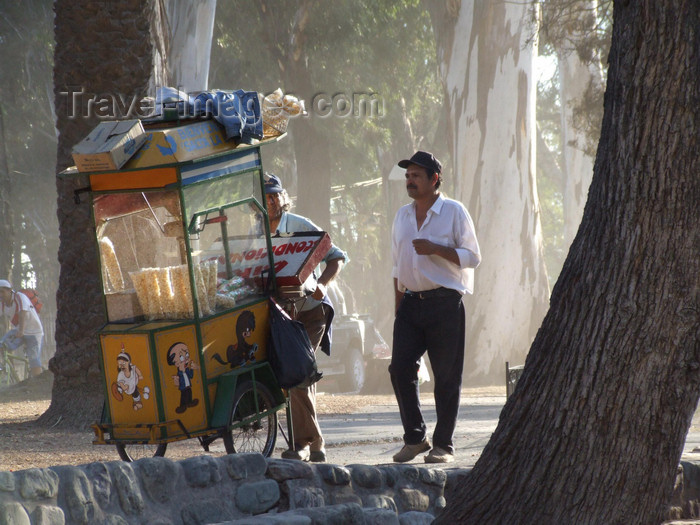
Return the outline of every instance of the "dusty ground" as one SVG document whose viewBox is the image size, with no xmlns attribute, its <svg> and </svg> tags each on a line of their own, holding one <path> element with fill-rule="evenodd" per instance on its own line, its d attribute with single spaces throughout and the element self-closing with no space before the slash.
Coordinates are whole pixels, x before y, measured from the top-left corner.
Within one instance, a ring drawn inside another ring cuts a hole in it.
<svg viewBox="0 0 700 525">
<path fill-rule="evenodd" d="M 93 433 L 89 428 L 68 430 L 61 427 L 53 428 L 37 425 L 34 421 L 49 407 L 53 379 L 50 372 L 46 372 L 39 377 L 0 391 L 0 471 L 42 468 L 57 465 L 77 465 L 98 461 L 119 460 L 115 447 L 92 445 Z M 395 404 L 393 395 L 368 395 L 336 394 L 320 392 L 317 399 L 319 413 L 323 415 L 338 415 L 358 413 L 368 407 Z M 330 444 L 333 461 L 339 464 L 366 463 L 366 444 L 359 443 L 354 446 L 336 445 Z M 204 453 L 197 440 L 187 440 L 169 444 L 166 455 L 170 459 L 182 459 Z M 462 397 L 505 396 L 505 387 L 464 388 Z M 385 448 L 396 447 L 401 438 L 385 436 L 383 440 L 377 440 L 377 446 L 381 442 Z M 700 433 L 700 410 L 695 414 L 690 432 Z M 223 447 L 218 439 L 212 446 L 211 455 L 225 454 Z M 278 435 L 276 457 L 286 446 L 284 439 Z M 430 403 L 431 393 L 421 395 L 424 403 Z M 700 446 L 690 454 L 697 452 L 700 457 Z"/>
<path fill-rule="evenodd" d="M 52 378 L 51 372 L 46 372 L 39 377 L 0 391 L 0 471 L 19 470 L 69 464 L 76 465 L 97 461 L 119 460 L 118 455 L 114 446 L 92 445 L 93 434 L 90 429 L 67 430 L 63 428 L 49 428 L 33 423 L 50 405 Z M 319 414 L 352 414 L 368 406 L 396 403 L 393 395 L 361 395 L 320 393 L 317 398 Z M 195 439 L 169 444 L 166 456 L 173 459 L 182 459 L 203 453 L 202 449 Z M 491 387 L 480 389 L 464 389 L 467 395 L 505 395 L 505 387 Z M 224 453 L 223 446 L 214 444 L 211 452 L 216 455 Z M 281 449 L 285 444 L 282 437 L 278 437 L 277 446 Z"/>
</svg>

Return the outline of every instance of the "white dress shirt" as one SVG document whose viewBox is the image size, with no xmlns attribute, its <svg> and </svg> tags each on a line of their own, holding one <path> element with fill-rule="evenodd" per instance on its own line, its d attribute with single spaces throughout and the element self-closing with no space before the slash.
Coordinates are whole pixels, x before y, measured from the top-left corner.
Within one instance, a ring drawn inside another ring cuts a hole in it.
<svg viewBox="0 0 700 525">
<path fill-rule="evenodd" d="M 471 217 L 463 204 L 439 194 L 438 198 L 429 210 L 420 230 L 418 229 L 414 202 L 403 206 L 399 209 L 394 220 L 392 232 L 392 251 L 393 265 L 392 276 L 398 280 L 399 291 L 424 291 L 442 287 L 455 290 L 462 294 L 473 293 L 474 281 L 474 270 L 482 260 Z M 426 239 L 436 244 L 456 249 L 459 259 L 459 266 L 437 255 L 417 255 L 412 243 L 413 239 Z"/>
</svg>

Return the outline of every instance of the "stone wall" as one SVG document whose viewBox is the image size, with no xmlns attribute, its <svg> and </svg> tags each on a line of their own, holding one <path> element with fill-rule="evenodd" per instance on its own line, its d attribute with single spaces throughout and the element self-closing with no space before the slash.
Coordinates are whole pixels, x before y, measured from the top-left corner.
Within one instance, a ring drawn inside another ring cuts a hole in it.
<svg viewBox="0 0 700 525">
<path fill-rule="evenodd" d="M 312 464 L 280 459 L 266 459 L 260 454 L 233 454 L 221 457 L 199 456 L 177 462 L 164 458 L 149 458 L 130 463 L 120 461 L 0 473 L 0 523 L 43 525 L 82 524 L 147 524 L 151 525 L 184 524 L 245 523 L 258 524 L 274 523 L 297 524 L 336 523 L 428 524 L 445 505 L 446 470 L 406 465 L 383 466 Z"/>
</svg>

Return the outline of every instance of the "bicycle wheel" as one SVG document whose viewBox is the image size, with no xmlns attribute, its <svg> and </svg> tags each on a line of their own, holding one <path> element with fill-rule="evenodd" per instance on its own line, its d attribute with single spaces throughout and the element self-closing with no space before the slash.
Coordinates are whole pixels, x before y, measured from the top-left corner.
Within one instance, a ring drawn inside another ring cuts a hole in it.
<svg viewBox="0 0 700 525">
<path fill-rule="evenodd" d="M 20 382 L 26 378 L 21 377 L 15 365 L 15 360 L 24 361 L 20 358 L 16 358 L 14 355 L 4 352 L 3 358 L 0 361 L 0 386 L 10 386 Z"/>
<path fill-rule="evenodd" d="M 8 360 L 11 364 L 10 368 L 13 372 L 15 382 L 20 382 L 25 380 L 29 378 L 29 361 L 26 359 L 13 354 L 8 354 Z"/>
<path fill-rule="evenodd" d="M 242 425 L 225 432 L 223 438 L 225 448 L 227 453 L 246 452 L 257 452 L 267 457 L 271 456 L 275 445 L 277 433 L 277 413 L 271 411 L 268 415 L 252 418 Z M 272 409 L 274 405 L 272 395 L 267 387 L 258 381 L 247 381 L 238 386 L 235 392 L 230 424 L 233 425 Z"/>
<path fill-rule="evenodd" d="M 167 443 L 161 444 L 114 444 L 121 459 L 128 462 L 136 461 L 136 460 L 147 457 L 164 457 L 167 447 Z"/>
</svg>

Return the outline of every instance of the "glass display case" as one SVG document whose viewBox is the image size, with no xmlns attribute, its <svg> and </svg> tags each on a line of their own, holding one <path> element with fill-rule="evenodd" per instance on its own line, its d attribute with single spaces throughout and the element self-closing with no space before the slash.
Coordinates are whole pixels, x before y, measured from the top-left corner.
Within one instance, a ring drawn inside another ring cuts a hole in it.
<svg viewBox="0 0 700 525">
<path fill-rule="evenodd" d="M 146 321 L 190 319 L 205 317 L 261 299 L 269 283 L 269 262 L 266 238 L 263 228 L 259 171 L 251 171 L 237 176 L 185 188 L 182 193 L 184 206 L 182 210 L 179 190 L 162 190 L 99 194 L 93 197 L 94 218 L 99 250 L 108 319 L 110 323 L 130 323 Z M 251 261 L 258 261 L 257 267 L 252 270 Z"/>
</svg>

